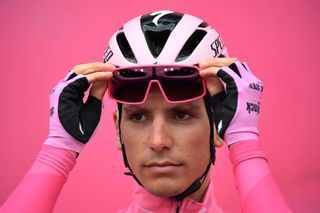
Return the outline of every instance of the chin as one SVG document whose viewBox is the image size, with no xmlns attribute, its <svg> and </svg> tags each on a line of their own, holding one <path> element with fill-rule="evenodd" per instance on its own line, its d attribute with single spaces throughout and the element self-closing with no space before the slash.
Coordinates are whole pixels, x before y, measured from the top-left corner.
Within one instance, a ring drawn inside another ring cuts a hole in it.
<svg viewBox="0 0 320 213">
<path fill-rule="evenodd" d="M 164 182 L 160 183 L 157 182 L 159 181 L 153 181 L 152 183 L 148 184 L 149 183 L 144 184 L 145 189 L 154 195 L 164 197 L 173 197 L 183 192 L 187 187 L 188 186 L 182 186 L 180 182 L 179 184 L 179 181 L 173 181 L 175 182 L 169 181 Z"/>
<path fill-rule="evenodd" d="M 149 191 L 152 194 L 156 196 L 163 197 L 173 197 L 181 193 L 180 190 L 174 190 L 170 189 L 168 190 L 161 188 L 162 189 L 158 189 L 150 188 L 152 189 L 146 188 L 148 192 Z"/>
</svg>

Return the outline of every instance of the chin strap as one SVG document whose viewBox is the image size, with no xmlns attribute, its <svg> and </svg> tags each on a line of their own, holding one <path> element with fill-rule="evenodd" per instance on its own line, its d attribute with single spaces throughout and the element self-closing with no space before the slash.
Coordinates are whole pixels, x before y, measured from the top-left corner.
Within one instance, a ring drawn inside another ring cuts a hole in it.
<svg viewBox="0 0 320 213">
<path fill-rule="evenodd" d="M 212 161 L 211 159 L 203 175 L 198 179 L 190 186 L 183 192 L 180 194 L 173 197 L 175 199 L 178 201 L 182 201 L 185 197 L 187 197 L 195 192 L 200 189 L 203 183 L 209 172 L 211 165 Z"/>
<path fill-rule="evenodd" d="M 202 185 L 210 170 L 211 164 L 215 165 L 214 164 L 216 158 L 215 157 L 216 152 L 215 152 L 213 132 L 213 116 L 211 104 L 211 97 L 209 92 L 207 91 L 206 95 L 204 96 L 204 100 L 209 122 L 210 128 L 210 160 L 206 169 L 202 176 L 191 184 L 185 191 L 171 198 L 177 199 L 175 200 L 180 201 L 181 201 L 186 197 L 192 194 L 201 188 Z M 118 121 L 119 139 L 121 144 L 122 150 L 123 159 L 125 166 L 125 167 L 129 169 L 129 171 L 124 173 L 125 175 L 132 176 L 137 183 L 141 186 L 143 187 L 142 183 L 139 180 L 133 172 L 128 162 L 126 155 L 125 148 L 124 144 L 121 139 L 121 133 L 120 124 L 122 112 L 122 104 L 118 102 Z"/>
<path fill-rule="evenodd" d="M 133 177 L 136 182 L 141 186 L 143 187 L 142 183 L 139 180 L 133 172 L 128 162 L 126 155 L 125 147 L 123 141 L 122 143 L 121 134 L 121 130 L 120 126 L 122 111 L 122 105 L 121 103 L 117 103 L 118 107 L 118 135 L 121 145 L 122 154 L 123 158 L 123 161 L 125 165 L 125 167 L 129 169 L 129 171 L 128 172 L 124 172 L 125 175 Z"/>
<path fill-rule="evenodd" d="M 121 144 L 122 150 L 123 160 L 125 164 L 125 165 L 129 170 L 128 172 L 124 172 L 124 174 L 128 176 L 132 176 L 137 183 L 141 186 L 143 186 L 141 182 L 139 180 L 135 175 L 129 165 L 127 159 L 125 149 L 125 147 L 124 145 L 121 140 Z M 120 132 L 120 129 L 119 130 Z"/>
</svg>

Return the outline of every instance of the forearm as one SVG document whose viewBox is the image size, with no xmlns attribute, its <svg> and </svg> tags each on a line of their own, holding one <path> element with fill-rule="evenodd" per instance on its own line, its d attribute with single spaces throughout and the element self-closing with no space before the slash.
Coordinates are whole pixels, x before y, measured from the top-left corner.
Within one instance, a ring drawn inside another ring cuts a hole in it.
<svg viewBox="0 0 320 213">
<path fill-rule="evenodd" d="M 246 141 L 233 144 L 230 148 L 230 158 L 233 164 L 236 185 L 240 195 L 242 212 L 291 212 L 277 185 L 272 175 L 267 162 L 267 158 L 261 150 L 258 141 Z"/>
<path fill-rule="evenodd" d="M 68 151 L 64 149 L 58 148 L 48 145 L 43 145 L 43 146 L 36 160 L 26 175 L 14 191 L 1 207 L 0 212 L 12 213 L 19 212 L 37 212 L 41 213 L 52 212 L 55 203 L 63 186 L 67 179 L 69 173 L 76 163 L 75 157 Z"/>
</svg>

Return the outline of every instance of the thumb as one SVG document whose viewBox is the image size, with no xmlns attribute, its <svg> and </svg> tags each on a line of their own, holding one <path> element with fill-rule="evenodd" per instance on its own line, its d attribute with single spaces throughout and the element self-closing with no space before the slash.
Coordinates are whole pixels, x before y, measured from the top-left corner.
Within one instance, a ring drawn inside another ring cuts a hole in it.
<svg viewBox="0 0 320 213">
<path fill-rule="evenodd" d="M 102 100 L 106 91 L 108 85 L 108 81 L 111 80 L 113 75 L 112 72 L 97 72 L 93 73 L 86 75 L 86 79 L 87 78 L 89 83 L 92 83 L 92 86 L 90 90 L 90 94 L 100 100 Z"/>
<path fill-rule="evenodd" d="M 108 81 L 112 79 L 113 73 L 111 72 L 94 72 L 96 73 L 92 73 L 84 76 L 88 79 L 89 84 L 93 83 L 97 81 Z"/>
<path fill-rule="evenodd" d="M 220 80 L 216 77 L 207 77 L 206 80 L 206 86 L 211 96 L 213 96 L 219 93 L 224 91 L 224 87 Z"/>
<path fill-rule="evenodd" d="M 102 81 L 97 81 L 93 83 L 91 88 L 90 91 L 90 95 L 93 96 L 102 101 L 108 86 L 108 82 L 106 81 L 100 80 Z"/>
</svg>

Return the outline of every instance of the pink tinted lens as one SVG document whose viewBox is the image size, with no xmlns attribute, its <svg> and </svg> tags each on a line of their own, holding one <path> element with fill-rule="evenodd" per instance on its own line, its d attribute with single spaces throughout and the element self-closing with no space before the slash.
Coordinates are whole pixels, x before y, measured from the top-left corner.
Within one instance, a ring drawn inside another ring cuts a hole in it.
<svg viewBox="0 0 320 213">
<path fill-rule="evenodd" d="M 122 68 L 115 71 L 113 78 L 110 83 L 109 92 L 112 98 L 118 101 L 126 103 L 139 103 L 143 102 L 151 80 L 158 80 L 167 99 L 171 102 L 179 102 L 192 99 L 203 96 L 205 92 L 204 82 L 199 75 L 198 69 L 194 67 L 178 66 L 153 66 L 151 67 L 129 68 Z"/>
<path fill-rule="evenodd" d="M 113 77 L 109 85 L 109 92 L 110 96 L 116 100 L 121 102 L 138 103 L 143 101 L 150 81 L 152 76 L 152 69 L 147 67 L 145 68 L 123 68 L 113 71 Z"/>
<path fill-rule="evenodd" d="M 168 100 L 174 102 L 188 100 L 203 96 L 205 94 L 205 90 L 203 81 L 199 74 L 199 70 L 195 67 L 183 67 L 175 66 L 177 67 L 165 68 L 159 70 L 158 79 L 166 96 Z"/>
</svg>

